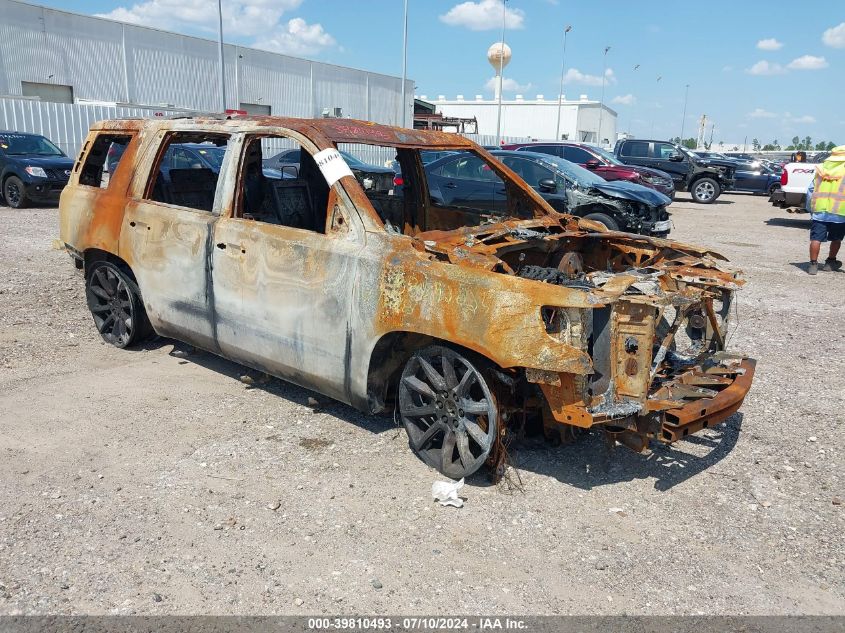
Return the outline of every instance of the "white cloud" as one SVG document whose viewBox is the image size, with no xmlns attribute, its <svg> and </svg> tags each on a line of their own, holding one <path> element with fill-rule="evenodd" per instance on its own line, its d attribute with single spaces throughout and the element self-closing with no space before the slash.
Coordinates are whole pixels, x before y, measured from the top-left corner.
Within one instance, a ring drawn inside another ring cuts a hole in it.
<svg viewBox="0 0 845 633">
<path fill-rule="evenodd" d="M 633 94 L 629 93 L 628 94 L 617 96 L 613 98 L 611 102 L 615 104 L 626 105 L 632 105 L 637 101 Z"/>
<path fill-rule="evenodd" d="M 169 29 L 177 27 L 206 31 L 216 31 L 218 22 L 216 7 L 208 0 L 145 0 L 126 7 L 119 7 L 110 12 L 99 16 L 142 25 Z M 299 7 L 303 0 L 227 0 L 223 5 L 224 35 L 235 36 L 256 36 L 265 32 L 269 26 L 277 24 L 284 13 Z"/>
<path fill-rule="evenodd" d="M 845 21 L 836 26 L 825 30 L 822 36 L 823 43 L 828 46 L 834 48 L 845 48 Z"/>
<path fill-rule="evenodd" d="M 501 28 L 503 12 L 503 0 L 480 0 L 476 2 L 468 1 L 453 6 L 446 14 L 438 16 L 440 20 L 448 25 L 464 27 L 474 31 L 481 31 Z M 521 9 L 507 8 L 505 12 L 505 22 L 508 29 L 523 29 L 525 14 Z"/>
<path fill-rule="evenodd" d="M 733 66 L 727 65 L 722 68 L 723 73 L 724 72 L 732 72 L 733 70 Z"/>
<path fill-rule="evenodd" d="M 757 108 L 747 115 L 750 118 L 774 118 L 777 116 L 775 113 L 767 111 L 762 108 Z"/>
<path fill-rule="evenodd" d="M 774 38 L 767 38 L 761 40 L 757 42 L 757 48 L 761 50 L 771 51 L 775 51 L 780 49 L 783 47 L 783 43 Z"/>
<path fill-rule="evenodd" d="M 529 90 L 533 87 L 531 83 L 525 84 L 521 84 L 512 78 L 504 77 L 502 79 L 502 92 L 524 92 Z M 489 79 L 485 84 L 485 88 L 489 91 L 495 93 L 498 79 L 494 76 Z"/>
<path fill-rule="evenodd" d="M 786 73 L 785 69 L 779 64 L 762 60 L 749 67 L 746 72 L 752 75 L 758 75 L 762 76 L 767 75 L 776 75 Z"/>
<path fill-rule="evenodd" d="M 812 124 L 816 122 L 815 117 L 808 115 L 802 115 L 804 116 L 794 117 L 789 120 L 793 123 L 806 124 Z"/>
<path fill-rule="evenodd" d="M 309 24 L 301 18 L 294 18 L 284 22 L 281 17 L 287 12 L 299 7 L 303 0 L 227 0 L 223 5 L 224 38 L 235 37 L 253 38 L 252 45 L 268 50 L 295 55 L 313 55 L 325 49 L 337 45 L 335 40 L 319 23 Z M 205 0 L 145 0 L 126 7 L 119 7 L 108 13 L 99 16 L 146 26 L 210 34 L 216 34 L 218 21 L 215 3 Z"/>
<path fill-rule="evenodd" d="M 323 29 L 321 24 L 308 24 L 301 18 L 293 18 L 284 26 L 280 26 L 271 34 L 267 37 L 258 40 L 253 44 L 259 48 L 275 52 L 293 55 L 312 55 L 336 45 L 335 39 Z"/>
<path fill-rule="evenodd" d="M 570 68 L 565 75 L 565 83 L 593 86 L 602 86 L 602 77 L 599 75 L 592 75 L 583 73 L 575 68 Z M 617 80 L 612 68 L 608 68 L 605 72 L 605 79 L 607 84 L 615 84 Z"/>
<path fill-rule="evenodd" d="M 811 55 L 805 55 L 795 59 L 788 64 L 787 68 L 795 70 L 816 70 L 828 67 L 829 65 L 825 58 Z"/>
</svg>

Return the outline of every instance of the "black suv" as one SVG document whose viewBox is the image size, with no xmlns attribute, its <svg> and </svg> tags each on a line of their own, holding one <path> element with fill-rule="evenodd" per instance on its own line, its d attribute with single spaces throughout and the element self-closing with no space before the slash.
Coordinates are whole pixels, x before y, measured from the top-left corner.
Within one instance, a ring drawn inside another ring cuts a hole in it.
<svg viewBox="0 0 845 633">
<path fill-rule="evenodd" d="M 14 208 L 23 208 L 32 202 L 56 203 L 69 178 L 74 161 L 66 156 L 59 148 L 46 138 L 40 135 L 7 131 L 0 131 L 0 190 L 7 205 Z"/>
<path fill-rule="evenodd" d="M 700 158 L 688 150 L 668 141 L 633 139 L 624 139 L 617 142 L 614 152 L 618 159 L 625 164 L 649 167 L 669 173 L 672 177 L 676 189 L 680 191 L 689 191 L 696 202 L 707 204 L 714 202 L 724 190 L 731 189 L 734 185 L 736 165 L 734 161 L 726 160 L 712 160 Z"/>
</svg>

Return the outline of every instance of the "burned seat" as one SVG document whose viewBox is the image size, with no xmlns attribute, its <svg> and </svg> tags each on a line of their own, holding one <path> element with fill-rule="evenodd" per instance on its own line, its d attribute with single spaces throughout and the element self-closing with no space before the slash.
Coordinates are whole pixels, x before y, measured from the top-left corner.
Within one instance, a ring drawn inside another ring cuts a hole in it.
<svg viewBox="0 0 845 633">
<path fill-rule="evenodd" d="M 165 201 L 172 204 L 210 212 L 212 211 L 217 181 L 217 175 L 210 168 L 170 169 L 169 174 L 169 182 L 163 186 L 163 193 Z"/>
</svg>

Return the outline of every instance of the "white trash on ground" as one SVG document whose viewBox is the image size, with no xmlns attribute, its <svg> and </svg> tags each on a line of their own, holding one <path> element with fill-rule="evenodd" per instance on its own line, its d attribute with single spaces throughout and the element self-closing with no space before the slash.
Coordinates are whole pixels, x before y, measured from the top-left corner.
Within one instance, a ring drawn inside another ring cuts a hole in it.
<svg viewBox="0 0 845 633">
<path fill-rule="evenodd" d="M 464 477 L 457 481 L 435 481 L 432 485 L 432 496 L 434 500 L 439 502 L 443 506 L 447 506 L 462 507 L 464 502 L 458 495 L 458 491 L 465 485 Z"/>
</svg>

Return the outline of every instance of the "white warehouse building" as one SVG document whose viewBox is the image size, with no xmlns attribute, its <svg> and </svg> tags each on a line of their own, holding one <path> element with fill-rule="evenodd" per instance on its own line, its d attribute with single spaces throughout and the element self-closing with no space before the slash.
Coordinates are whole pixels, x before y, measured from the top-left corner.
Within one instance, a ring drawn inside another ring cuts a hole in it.
<svg viewBox="0 0 845 633">
<path fill-rule="evenodd" d="M 46 134 L 71 154 L 75 152 L 87 126 L 96 119 L 126 116 L 159 116 L 181 111 L 221 112 L 217 41 L 101 18 L 51 9 L 13 0 L 0 0 L 0 128 Z M 248 47 L 224 44 L 226 109 L 245 110 L 250 113 L 311 118 L 327 115 L 364 119 L 386 124 L 402 125 L 403 117 L 410 127 L 413 108 L 413 81 L 406 80 L 405 103 L 402 103 L 402 78 L 283 55 Z M 216 9 L 216 3 L 209 3 L 209 10 Z"/>
<path fill-rule="evenodd" d="M 509 137 L 527 137 L 539 140 L 567 140 L 608 145 L 615 143 L 617 130 L 617 113 L 606 105 L 582 95 L 576 100 L 570 100 L 563 96 L 560 105 L 557 96 L 547 100 L 543 95 L 537 95 L 535 99 L 526 99 L 519 94 L 513 99 L 503 99 L 501 109 L 501 135 Z M 435 99 L 419 98 L 434 105 L 437 111 L 446 117 L 477 118 L 478 134 L 495 135 L 497 130 L 498 100 L 485 100 L 480 94 L 473 99 L 466 99 L 460 94 L 453 100 L 446 99 L 442 94 Z M 559 108 L 560 112 L 560 136 L 557 127 Z"/>
</svg>

